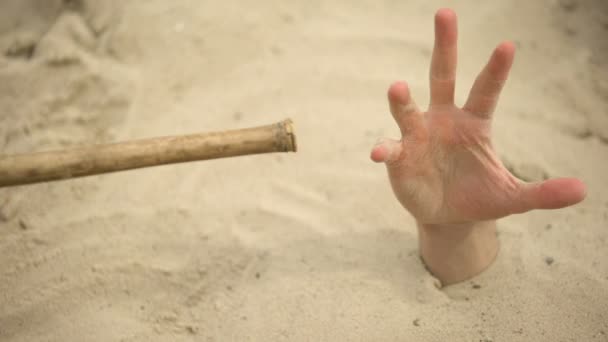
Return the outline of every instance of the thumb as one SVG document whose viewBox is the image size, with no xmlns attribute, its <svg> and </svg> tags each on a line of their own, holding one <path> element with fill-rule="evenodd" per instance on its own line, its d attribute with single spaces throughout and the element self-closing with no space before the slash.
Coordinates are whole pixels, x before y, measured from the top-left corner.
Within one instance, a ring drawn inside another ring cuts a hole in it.
<svg viewBox="0 0 608 342">
<path fill-rule="evenodd" d="M 529 183 L 524 185 L 522 191 L 522 201 L 524 204 L 524 211 L 535 209 L 557 209 L 573 205 L 582 201 L 586 196 L 586 185 L 581 181 L 574 178 L 557 178 L 535 183 Z"/>
</svg>

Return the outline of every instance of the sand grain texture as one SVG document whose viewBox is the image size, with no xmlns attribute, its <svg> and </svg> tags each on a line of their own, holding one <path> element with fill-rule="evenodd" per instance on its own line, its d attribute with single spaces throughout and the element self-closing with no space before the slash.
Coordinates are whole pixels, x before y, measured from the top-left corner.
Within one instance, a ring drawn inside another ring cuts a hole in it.
<svg viewBox="0 0 608 342">
<path fill-rule="evenodd" d="M 0 341 L 608 341 L 608 164 L 607 7 L 605 1 L 361 1 L 242 2 L 161 1 L 82 1 L 2 0 L 0 4 L 0 151 L 14 153 L 91 143 L 249 127 L 293 117 L 297 129 L 298 154 L 252 156 L 139 170 L 62 182 L 0 190 Z M 470 281 L 440 290 L 419 261 L 414 222 L 393 197 L 383 168 L 368 161 L 368 151 L 378 137 L 398 134 L 384 99 L 389 83 L 406 78 L 419 104 L 428 102 L 427 73 L 432 45 L 432 15 L 439 6 L 453 6 L 460 15 L 460 57 L 457 99 L 462 104 L 471 83 L 494 46 L 504 39 L 514 39 L 520 50 L 496 115 L 494 144 L 510 169 L 525 180 L 559 176 L 581 177 L 589 187 L 588 200 L 576 207 L 554 212 L 532 212 L 499 221 L 501 253 L 489 271 Z"/>
</svg>

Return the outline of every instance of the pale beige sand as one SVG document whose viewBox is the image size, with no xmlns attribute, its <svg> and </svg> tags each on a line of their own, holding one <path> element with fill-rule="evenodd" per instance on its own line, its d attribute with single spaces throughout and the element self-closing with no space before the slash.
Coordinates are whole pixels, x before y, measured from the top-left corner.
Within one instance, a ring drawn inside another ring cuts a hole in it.
<svg viewBox="0 0 608 342">
<path fill-rule="evenodd" d="M 0 341 L 608 341 L 608 38 L 607 1 L 296 1 L 70 1 L 72 10 L 62 9 L 61 1 L 5 0 L 0 2 L 0 148 L 3 153 L 25 152 L 83 143 L 254 126 L 290 117 L 295 121 L 301 150 L 297 154 L 255 156 L 163 167 L 0 191 Z M 515 39 L 520 50 L 496 117 L 495 143 L 505 161 L 520 177 L 532 180 L 562 175 L 581 177 L 590 187 L 587 201 L 567 210 L 529 213 L 500 220 L 500 258 L 487 272 L 471 281 L 439 290 L 418 259 L 414 220 L 394 201 L 383 167 L 368 161 L 368 150 L 378 137 L 398 134 L 385 104 L 385 89 L 396 79 L 408 79 L 418 102 L 424 105 L 428 96 L 427 71 L 432 44 L 432 17 L 437 7 L 454 6 L 460 16 L 460 59 L 458 100 L 462 102 L 476 73 L 500 39 Z"/>
</svg>

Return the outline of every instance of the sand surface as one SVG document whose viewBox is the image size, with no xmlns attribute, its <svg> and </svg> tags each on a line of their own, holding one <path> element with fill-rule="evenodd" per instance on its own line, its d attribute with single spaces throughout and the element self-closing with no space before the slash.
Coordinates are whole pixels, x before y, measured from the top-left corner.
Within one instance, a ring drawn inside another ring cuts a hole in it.
<svg viewBox="0 0 608 342">
<path fill-rule="evenodd" d="M 392 1 L 160 1 L 1 0 L 0 5 L 0 152 L 28 152 L 88 143 L 263 125 L 290 117 L 295 121 L 300 150 L 297 154 L 252 156 L 147 169 L 69 181 L 0 190 L 0 341 L 608 341 L 608 2 L 603 0 L 571 1 Z M 460 16 L 460 53 L 457 98 L 462 103 L 472 82 L 494 46 L 504 39 L 514 40 L 519 48 L 510 82 L 506 87 L 495 119 L 495 144 L 507 166 L 526 181 L 558 176 L 579 176 L 589 187 L 588 199 L 581 205 L 561 211 L 537 211 L 500 220 L 501 253 L 495 265 L 473 280 L 439 290 L 419 260 L 414 222 L 393 198 L 383 166 L 369 162 L 368 152 L 378 137 L 398 135 L 384 98 L 390 82 L 407 79 L 419 104 L 428 103 L 427 73 L 432 45 L 432 17 L 438 6 L 453 6 Z"/>
</svg>

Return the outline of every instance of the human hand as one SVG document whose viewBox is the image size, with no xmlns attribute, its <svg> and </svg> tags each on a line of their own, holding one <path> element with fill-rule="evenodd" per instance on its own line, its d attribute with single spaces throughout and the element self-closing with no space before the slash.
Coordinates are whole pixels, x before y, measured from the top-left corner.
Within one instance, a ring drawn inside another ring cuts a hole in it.
<svg viewBox="0 0 608 342">
<path fill-rule="evenodd" d="M 453 255 L 437 255 L 436 248 L 449 249 L 457 242 L 462 250 L 455 254 L 471 253 L 461 241 L 475 236 L 475 227 L 484 227 L 485 232 L 476 245 L 483 250 L 486 265 L 476 265 L 477 273 L 494 259 L 498 247 L 493 236 L 494 227 L 486 222 L 516 213 L 521 213 L 534 209 L 552 209 L 565 207 L 583 201 L 586 192 L 584 184 L 577 179 L 561 178 L 535 183 L 525 183 L 513 176 L 503 165 L 493 149 L 491 141 L 491 121 L 500 92 L 506 80 L 514 58 L 515 48 L 512 42 L 502 42 L 494 51 L 488 63 L 476 79 L 465 105 L 461 109 L 454 104 L 454 96 L 457 55 L 457 22 L 455 12 L 444 8 L 435 15 L 435 42 L 430 71 L 430 106 L 426 112 L 421 112 L 412 99 L 406 82 L 393 83 L 388 92 L 390 110 L 402 133 L 401 141 L 385 140 L 374 147 L 370 159 L 386 164 L 394 193 L 400 202 L 418 221 L 421 240 L 430 240 L 421 242 L 421 253 L 430 268 L 429 259 L 435 259 L 436 268 L 440 268 L 444 257 L 459 259 Z M 465 263 L 450 265 L 453 274 L 440 280 L 451 282 L 467 273 L 461 270 L 467 268 Z M 480 257 L 474 251 L 473 259 Z M 438 247 L 433 241 L 441 241 Z"/>
</svg>

